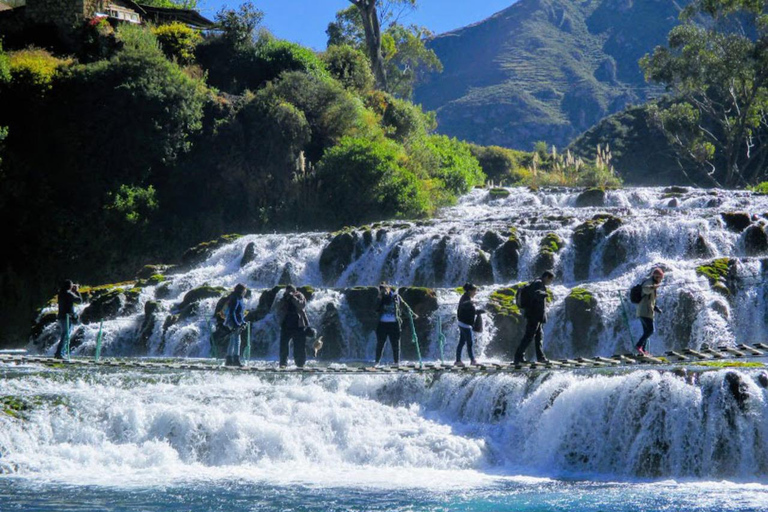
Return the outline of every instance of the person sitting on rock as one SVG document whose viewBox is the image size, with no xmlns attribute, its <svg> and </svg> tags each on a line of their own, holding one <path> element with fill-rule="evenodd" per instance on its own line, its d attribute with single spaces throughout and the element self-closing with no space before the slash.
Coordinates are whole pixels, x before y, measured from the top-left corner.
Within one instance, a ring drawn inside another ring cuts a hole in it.
<svg viewBox="0 0 768 512">
<path fill-rule="evenodd" d="M 279 306 L 279 313 L 282 317 L 281 328 L 279 364 L 281 368 L 286 367 L 291 341 L 293 341 L 293 355 L 296 366 L 302 368 L 306 361 L 306 346 L 307 328 L 309 324 L 306 312 L 306 298 L 292 285 L 287 285 Z"/>
<path fill-rule="evenodd" d="M 465 283 L 463 286 L 464 293 L 460 299 L 457 310 L 457 314 L 459 329 L 459 341 L 456 352 L 455 366 L 461 367 L 465 366 L 461 359 L 463 347 L 466 345 L 471 365 L 477 365 L 473 350 L 474 338 L 474 326 L 478 315 L 483 314 L 484 310 L 477 308 L 473 301 L 477 291 L 477 287 L 472 283 Z"/>
<path fill-rule="evenodd" d="M 379 320 L 376 331 L 377 342 L 376 351 L 375 364 L 380 365 L 383 352 L 387 339 L 389 339 L 393 354 L 393 361 L 395 365 L 399 365 L 400 359 L 400 344 L 402 320 L 401 315 L 403 307 L 407 308 L 415 318 L 419 317 L 413 313 L 410 307 L 398 294 L 392 287 L 383 282 L 379 286 L 379 293 L 378 302 L 376 310 L 379 316 Z"/>
<path fill-rule="evenodd" d="M 241 332 L 245 324 L 243 299 L 247 290 L 246 286 L 242 284 L 237 284 L 227 300 L 227 312 L 224 324 L 230 331 L 230 336 L 225 365 L 228 366 L 242 366 L 240 359 Z"/>
<path fill-rule="evenodd" d="M 657 295 L 657 291 L 665 274 L 661 268 L 655 268 L 649 277 L 642 282 L 642 297 L 636 308 L 636 313 L 641 323 L 643 329 L 643 333 L 636 345 L 636 349 L 639 354 L 645 356 L 651 356 L 647 349 L 647 344 L 650 337 L 654 332 L 654 313 L 661 313 L 661 309 L 656 306 Z"/>
<path fill-rule="evenodd" d="M 524 315 L 526 319 L 526 330 L 524 335 L 515 354 L 514 363 L 516 365 L 527 363 L 525 359 L 525 352 L 531 341 L 535 340 L 535 348 L 537 361 L 540 363 L 547 363 L 550 361 L 546 358 L 543 348 L 543 326 L 547 321 L 547 307 L 548 293 L 547 286 L 551 284 L 554 279 L 554 274 L 548 270 L 543 272 L 540 278 L 528 285 L 528 296 L 529 304 L 524 310 Z M 523 293 L 522 289 L 517 293 Z"/>
<path fill-rule="evenodd" d="M 61 331 L 60 340 L 54 357 L 57 359 L 63 359 L 66 348 L 66 356 L 69 357 L 69 342 L 72 325 L 79 320 L 75 311 L 75 303 L 82 303 L 82 298 L 78 290 L 78 285 L 74 284 L 71 280 L 64 280 L 57 295 L 58 309 L 57 320 Z"/>
</svg>

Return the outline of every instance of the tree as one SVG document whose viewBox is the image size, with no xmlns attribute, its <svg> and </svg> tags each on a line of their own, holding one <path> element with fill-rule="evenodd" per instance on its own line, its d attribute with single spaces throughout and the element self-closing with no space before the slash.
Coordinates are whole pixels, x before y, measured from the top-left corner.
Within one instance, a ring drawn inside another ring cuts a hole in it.
<svg viewBox="0 0 768 512">
<path fill-rule="evenodd" d="M 412 9 L 416 4 L 415 0 L 395 0 L 383 2 L 379 0 L 373 7 L 379 6 L 380 10 L 376 11 L 378 35 L 371 40 L 364 12 L 360 7 L 351 7 L 338 12 L 335 21 L 329 24 L 327 31 L 329 47 L 346 45 L 365 51 L 368 55 L 378 88 L 402 98 L 410 98 L 414 87 L 427 72 L 442 71 L 442 65 L 434 52 L 426 47 L 424 41 L 432 35 L 428 29 L 414 25 L 406 26 L 399 23 L 399 19 L 405 10 Z M 378 44 L 374 49 L 370 44 Z"/>
<path fill-rule="evenodd" d="M 386 90 L 387 79 L 382 52 L 382 21 L 390 20 L 395 9 L 412 8 L 416 6 L 416 0 L 348 0 L 358 9 L 363 28 L 365 41 L 375 78 L 379 87 Z"/>
<path fill-rule="evenodd" d="M 653 118 L 682 157 L 697 163 L 702 176 L 715 186 L 734 186 L 755 183 L 765 178 L 768 159 L 768 19 L 765 14 L 768 9 L 768 2 L 764 0 L 694 0 L 681 14 L 682 24 L 670 31 L 667 47 L 657 47 L 651 55 L 646 55 L 640 62 L 648 81 L 664 84 L 673 95 L 673 100 L 652 107 Z"/>
<path fill-rule="evenodd" d="M 224 38 L 230 42 L 235 47 L 252 43 L 254 35 L 264 16 L 263 11 L 259 10 L 250 0 L 240 5 L 238 9 L 228 9 L 224 7 L 217 13 L 215 18 L 218 28 L 222 30 Z"/>
</svg>

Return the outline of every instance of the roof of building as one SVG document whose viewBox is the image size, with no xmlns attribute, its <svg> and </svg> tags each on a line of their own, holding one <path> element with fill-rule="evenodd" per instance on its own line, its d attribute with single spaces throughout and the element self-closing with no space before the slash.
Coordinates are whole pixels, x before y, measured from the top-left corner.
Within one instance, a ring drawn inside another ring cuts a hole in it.
<svg viewBox="0 0 768 512">
<path fill-rule="evenodd" d="M 209 28 L 215 26 L 214 22 L 206 18 L 196 11 L 191 9 L 165 8 L 161 7 L 156 7 L 142 4 L 138 4 L 144 12 L 149 15 L 155 15 L 167 19 L 172 18 L 191 26 L 201 28 Z"/>
</svg>

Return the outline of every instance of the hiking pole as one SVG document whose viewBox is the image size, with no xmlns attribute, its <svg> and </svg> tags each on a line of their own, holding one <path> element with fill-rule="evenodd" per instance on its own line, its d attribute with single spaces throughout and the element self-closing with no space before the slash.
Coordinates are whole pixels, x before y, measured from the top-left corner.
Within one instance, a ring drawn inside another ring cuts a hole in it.
<svg viewBox="0 0 768 512">
<path fill-rule="evenodd" d="M 251 322 L 246 322 L 246 346 L 243 352 L 243 359 L 246 363 L 250 359 L 251 355 Z"/>
<path fill-rule="evenodd" d="M 419 368 L 422 369 L 423 367 L 422 358 L 420 350 L 419 342 L 415 327 L 413 316 L 413 312 L 409 306 L 408 309 L 409 320 L 412 332 L 412 343 L 414 343 L 416 348 L 419 364 Z"/>
<path fill-rule="evenodd" d="M 66 330 L 65 335 L 64 346 L 62 352 L 66 360 L 70 360 L 70 318 L 69 314 L 66 314 L 65 323 Z"/>
<path fill-rule="evenodd" d="M 628 334 L 630 343 L 629 345 L 631 349 L 633 342 L 630 324 L 628 314 L 626 310 L 623 296 L 621 291 L 617 291 L 621 305 L 622 313 L 626 326 L 628 330 Z"/>
<path fill-rule="evenodd" d="M 103 327 L 103 318 L 100 322 L 96 345 L 95 356 L 95 362 L 99 362 L 100 358 L 102 345 Z"/>
<path fill-rule="evenodd" d="M 444 346 L 446 338 L 442 331 L 442 318 L 439 314 L 438 319 L 437 334 L 441 366 L 444 362 Z"/>
</svg>

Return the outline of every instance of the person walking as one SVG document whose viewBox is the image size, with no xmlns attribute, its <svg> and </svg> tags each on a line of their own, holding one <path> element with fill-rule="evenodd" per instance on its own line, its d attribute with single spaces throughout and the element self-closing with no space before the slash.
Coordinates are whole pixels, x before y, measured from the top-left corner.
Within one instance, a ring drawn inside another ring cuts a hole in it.
<svg viewBox="0 0 768 512">
<path fill-rule="evenodd" d="M 531 341 L 535 341 L 536 358 L 539 363 L 548 363 L 549 361 L 546 357 L 544 352 L 542 339 L 543 335 L 543 326 L 547 321 L 547 307 L 548 293 L 547 286 L 551 284 L 554 279 L 554 274 L 548 270 L 543 272 L 540 278 L 526 286 L 527 290 L 522 289 L 517 293 L 527 293 L 527 303 L 524 309 L 524 315 L 526 319 L 526 330 L 517 350 L 514 359 L 514 364 L 522 364 L 527 362 L 525 359 L 525 352 Z"/>
<path fill-rule="evenodd" d="M 636 349 L 639 354 L 645 356 L 650 356 L 647 347 L 648 340 L 654 332 L 654 317 L 655 313 L 662 313 L 661 309 L 656 305 L 657 295 L 657 290 L 664 276 L 664 271 L 657 267 L 652 271 L 651 275 L 642 282 L 642 297 L 636 308 L 636 313 L 642 325 L 643 333 L 636 345 Z"/>
<path fill-rule="evenodd" d="M 461 367 L 465 366 L 461 359 L 463 347 L 466 346 L 471 365 L 477 365 L 473 350 L 474 340 L 474 326 L 478 315 L 483 314 L 484 310 L 477 308 L 473 301 L 477 291 L 477 287 L 472 283 L 465 283 L 463 286 L 464 294 L 461 296 L 457 310 L 457 316 L 459 328 L 459 341 L 456 352 L 455 366 Z"/>
<path fill-rule="evenodd" d="M 376 332 L 377 343 L 376 348 L 375 365 L 380 365 L 385 345 L 388 338 L 392 348 L 394 365 L 399 365 L 400 359 L 400 341 L 402 329 L 402 322 L 401 313 L 403 307 L 407 308 L 414 316 L 414 318 L 418 318 L 409 306 L 392 287 L 383 282 L 379 286 L 379 296 L 376 310 L 379 315 L 379 321 L 377 325 Z"/>
<path fill-rule="evenodd" d="M 243 366 L 240 360 L 241 332 L 245 324 L 243 299 L 247 290 L 246 286 L 242 284 L 237 284 L 229 297 L 227 304 L 227 312 L 224 324 L 230 331 L 229 337 L 229 342 L 225 365 L 228 366 Z"/>
<path fill-rule="evenodd" d="M 68 279 L 63 281 L 57 296 L 58 308 L 57 320 L 61 331 L 59 343 L 54 357 L 57 359 L 62 359 L 66 356 L 69 357 L 69 344 L 71 329 L 72 325 L 77 323 L 78 317 L 75 311 L 75 303 L 82 303 L 82 297 L 79 292 L 78 286 Z"/>
<path fill-rule="evenodd" d="M 287 285 L 279 307 L 282 317 L 281 328 L 279 364 L 281 368 L 286 367 L 291 341 L 293 341 L 293 351 L 294 361 L 297 367 L 302 368 L 306 361 L 306 344 L 307 328 L 309 324 L 306 312 L 306 298 L 292 285 Z"/>
</svg>

